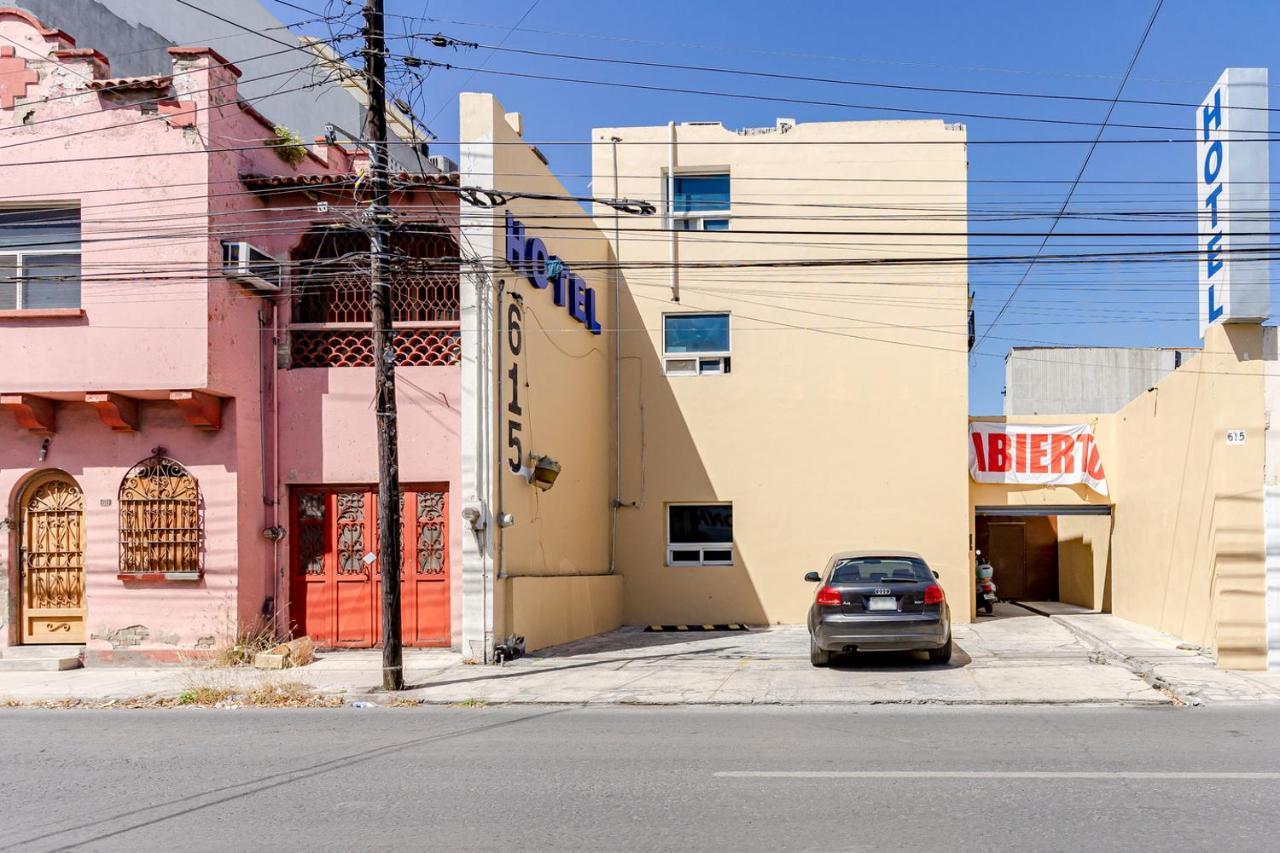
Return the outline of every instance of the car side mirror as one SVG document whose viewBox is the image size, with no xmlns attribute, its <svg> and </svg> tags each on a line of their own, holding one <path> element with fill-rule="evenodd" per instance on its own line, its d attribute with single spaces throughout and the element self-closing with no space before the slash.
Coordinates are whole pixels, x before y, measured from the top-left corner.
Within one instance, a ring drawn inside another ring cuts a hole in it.
<svg viewBox="0 0 1280 853">
<path fill-rule="evenodd" d="M 940 574 L 936 571 L 932 571 L 932 573 L 935 579 L 940 579 Z"/>
<path fill-rule="evenodd" d="M 810 571 L 804 576 L 804 580 L 812 583 L 816 583 L 821 581 L 821 577 L 819 573 L 815 571 Z"/>
</svg>

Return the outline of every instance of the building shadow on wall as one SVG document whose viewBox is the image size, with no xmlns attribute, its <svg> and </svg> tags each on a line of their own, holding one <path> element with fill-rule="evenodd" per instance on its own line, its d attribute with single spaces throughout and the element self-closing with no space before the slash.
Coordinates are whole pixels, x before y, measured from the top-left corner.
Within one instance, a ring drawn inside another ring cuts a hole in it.
<svg viewBox="0 0 1280 853">
<path fill-rule="evenodd" d="M 769 618 L 755 583 L 761 571 L 778 571 L 781 567 L 751 566 L 749 556 L 740 545 L 745 524 L 750 524 L 754 510 L 746 495 L 720 491 L 707 470 L 699 440 L 705 444 L 724 437 L 716 435 L 694 435 L 663 368 L 662 357 L 646 328 L 653 311 L 640 312 L 634 295 L 622 287 L 618 343 L 622 354 L 620 395 L 622 470 L 616 551 L 618 569 L 624 577 L 624 623 L 635 625 L 662 624 L 769 624 Z M 727 566 L 668 566 L 668 507 L 672 504 L 734 502 L 732 564 Z M 733 375 L 679 377 L 673 381 L 694 384 L 733 381 Z M 793 567 L 798 588 L 807 592 L 799 564 Z M 671 302 L 670 310 L 682 310 L 679 303 Z M 760 495 L 750 496 L 758 506 Z"/>
</svg>

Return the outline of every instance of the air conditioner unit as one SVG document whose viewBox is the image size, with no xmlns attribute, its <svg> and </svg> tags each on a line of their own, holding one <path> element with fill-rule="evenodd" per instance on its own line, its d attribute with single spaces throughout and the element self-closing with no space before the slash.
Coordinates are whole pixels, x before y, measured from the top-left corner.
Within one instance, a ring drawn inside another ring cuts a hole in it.
<svg viewBox="0 0 1280 853">
<path fill-rule="evenodd" d="M 259 290 L 275 292 L 280 291 L 284 281 L 284 264 L 244 241 L 223 242 L 223 275 Z"/>
</svg>

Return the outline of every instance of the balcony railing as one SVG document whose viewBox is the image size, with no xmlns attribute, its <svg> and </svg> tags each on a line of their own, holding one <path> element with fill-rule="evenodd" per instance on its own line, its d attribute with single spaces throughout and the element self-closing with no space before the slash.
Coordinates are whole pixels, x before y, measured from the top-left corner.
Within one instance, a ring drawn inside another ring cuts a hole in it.
<svg viewBox="0 0 1280 853">
<path fill-rule="evenodd" d="M 344 367 L 370 367 L 374 365 L 373 354 L 372 326 L 367 323 L 326 323 L 306 324 L 296 323 L 289 327 L 289 363 L 291 368 Z M 459 322 L 436 322 L 432 323 L 395 323 L 393 342 L 397 366 L 452 366 L 460 363 L 462 346 Z"/>
</svg>

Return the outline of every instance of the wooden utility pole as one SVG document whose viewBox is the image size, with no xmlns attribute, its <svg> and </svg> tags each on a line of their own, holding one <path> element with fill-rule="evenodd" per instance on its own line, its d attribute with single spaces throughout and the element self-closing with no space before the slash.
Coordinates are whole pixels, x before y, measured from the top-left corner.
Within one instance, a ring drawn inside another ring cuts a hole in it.
<svg viewBox="0 0 1280 853">
<path fill-rule="evenodd" d="M 365 72 L 368 95 L 368 106 L 363 134 L 370 150 L 369 185 L 373 197 L 370 207 L 370 309 L 372 324 L 379 475 L 377 506 L 379 543 L 378 554 L 381 581 L 383 689 L 400 690 L 404 688 L 401 636 L 401 575 L 402 527 L 398 464 L 398 435 L 395 384 L 395 364 L 390 285 L 387 279 L 390 203 L 386 117 L 384 10 L 383 0 L 366 0 L 364 11 L 365 29 Z"/>
</svg>

